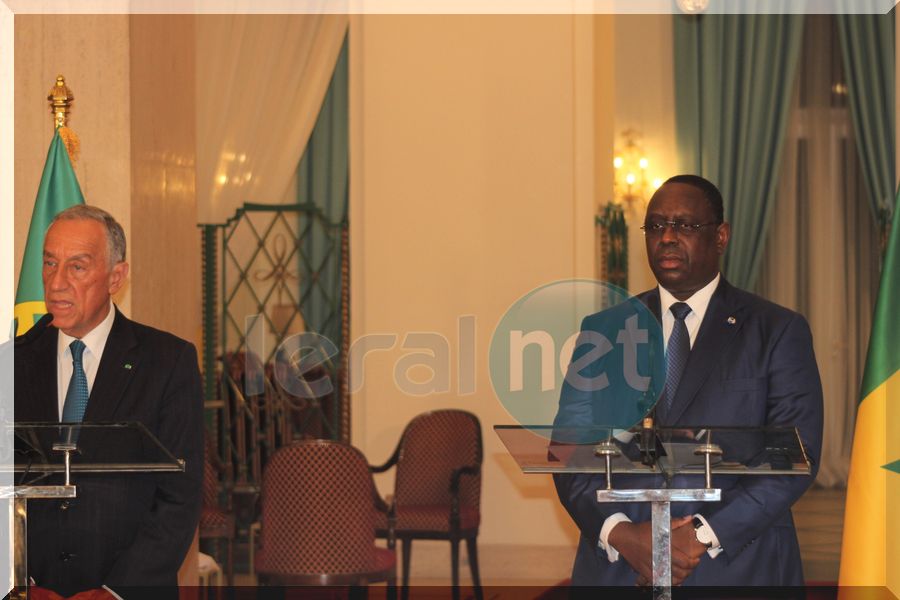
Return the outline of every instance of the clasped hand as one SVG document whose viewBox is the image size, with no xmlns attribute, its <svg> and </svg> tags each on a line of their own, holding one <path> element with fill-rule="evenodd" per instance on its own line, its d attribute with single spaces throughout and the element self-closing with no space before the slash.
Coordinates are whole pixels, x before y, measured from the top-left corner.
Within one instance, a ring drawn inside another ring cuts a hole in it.
<svg viewBox="0 0 900 600">
<path fill-rule="evenodd" d="M 650 585 L 652 581 L 652 549 L 651 522 L 632 523 L 627 521 L 618 523 L 610 532 L 608 541 L 638 574 L 637 585 L 642 586 Z M 697 540 L 692 523 L 692 515 L 671 519 L 671 545 L 672 585 L 680 585 L 699 563 L 702 555 L 708 549 Z"/>
</svg>

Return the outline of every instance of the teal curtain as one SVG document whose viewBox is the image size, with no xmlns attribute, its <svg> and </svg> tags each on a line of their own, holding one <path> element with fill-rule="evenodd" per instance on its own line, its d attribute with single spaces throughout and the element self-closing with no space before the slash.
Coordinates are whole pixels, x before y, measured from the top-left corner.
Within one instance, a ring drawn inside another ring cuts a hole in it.
<svg viewBox="0 0 900 600">
<path fill-rule="evenodd" d="M 861 166 L 870 196 L 870 204 L 876 221 L 883 234 L 890 220 L 894 198 L 895 172 L 895 23 L 893 10 L 886 14 L 836 15 L 844 63 L 850 108 Z"/>
<path fill-rule="evenodd" d="M 797 62 L 800 53 L 803 23 L 803 15 L 734 15 L 706 14 L 697 16 L 675 15 L 674 22 L 676 129 L 680 172 L 698 174 L 714 182 L 721 189 L 725 206 L 725 218 L 732 224 L 732 238 L 723 261 L 723 272 L 732 283 L 744 288 L 753 288 L 759 266 L 769 218 L 775 198 L 780 170 L 783 142 Z"/>
<path fill-rule="evenodd" d="M 304 212 L 300 225 L 301 245 L 299 273 L 300 279 L 301 311 L 306 321 L 306 330 L 326 336 L 338 349 L 342 347 L 341 313 L 342 283 L 341 271 L 344 249 L 341 238 L 348 221 L 349 156 L 348 113 L 348 46 L 345 38 L 332 78 L 306 149 L 297 169 L 297 202 L 314 210 Z"/>
</svg>

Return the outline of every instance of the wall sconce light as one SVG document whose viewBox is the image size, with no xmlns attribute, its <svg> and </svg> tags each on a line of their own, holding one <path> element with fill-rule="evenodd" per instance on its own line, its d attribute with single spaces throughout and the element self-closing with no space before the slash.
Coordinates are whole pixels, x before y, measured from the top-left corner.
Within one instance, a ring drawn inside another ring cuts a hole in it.
<svg viewBox="0 0 900 600">
<path fill-rule="evenodd" d="M 709 0 L 676 0 L 677 5 L 682 12 L 686 14 L 696 14 L 704 12 L 709 7 Z"/>
<path fill-rule="evenodd" d="M 623 289 L 628 290 L 628 220 L 632 217 L 626 217 L 626 208 L 633 209 L 640 213 L 636 218 L 643 219 L 643 211 L 651 196 L 662 183 L 662 179 L 651 177 L 650 162 L 640 143 L 641 134 L 632 128 L 622 133 L 623 142 L 615 151 L 613 164 L 614 168 L 614 187 L 612 200 L 599 207 L 599 211 L 595 218 L 597 253 L 597 277 L 601 280 L 618 286 Z"/>
<path fill-rule="evenodd" d="M 648 201 L 650 196 L 661 184 L 662 180 L 658 178 L 651 179 L 648 173 L 650 162 L 640 144 L 641 134 L 633 129 L 627 129 L 622 135 L 624 142 L 620 148 L 616 150 L 613 163 L 614 167 L 614 193 L 613 202 L 621 204 L 626 202 L 629 206 L 637 200 L 644 202 Z"/>
</svg>

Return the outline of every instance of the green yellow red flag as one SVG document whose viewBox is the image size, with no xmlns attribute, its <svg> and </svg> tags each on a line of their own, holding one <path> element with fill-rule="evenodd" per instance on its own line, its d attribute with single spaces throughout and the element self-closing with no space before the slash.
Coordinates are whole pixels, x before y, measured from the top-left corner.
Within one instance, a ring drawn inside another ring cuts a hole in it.
<svg viewBox="0 0 900 600">
<path fill-rule="evenodd" d="M 896 508 L 900 500 L 900 410 L 900 311 L 900 220 L 895 209 L 894 223 L 888 240 L 876 304 L 856 420 L 844 521 L 839 585 L 844 586 L 862 586 L 885 587 L 900 597 L 900 511 Z"/>
<path fill-rule="evenodd" d="M 55 215 L 68 207 L 78 204 L 84 204 L 83 196 L 70 160 L 66 146 L 57 129 L 51 142 L 37 194 L 31 220 L 16 293 L 14 313 L 16 321 L 16 335 L 24 334 L 46 312 L 42 280 L 43 246 L 45 233 Z"/>
</svg>

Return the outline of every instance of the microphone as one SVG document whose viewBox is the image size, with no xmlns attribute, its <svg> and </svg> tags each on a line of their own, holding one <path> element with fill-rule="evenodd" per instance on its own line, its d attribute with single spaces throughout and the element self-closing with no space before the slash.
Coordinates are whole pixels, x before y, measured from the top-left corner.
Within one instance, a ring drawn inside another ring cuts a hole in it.
<svg viewBox="0 0 900 600">
<path fill-rule="evenodd" d="M 15 346 L 17 346 L 29 343 L 41 334 L 50 324 L 53 320 L 53 314 L 48 312 L 24 334 L 15 338 Z"/>
</svg>

